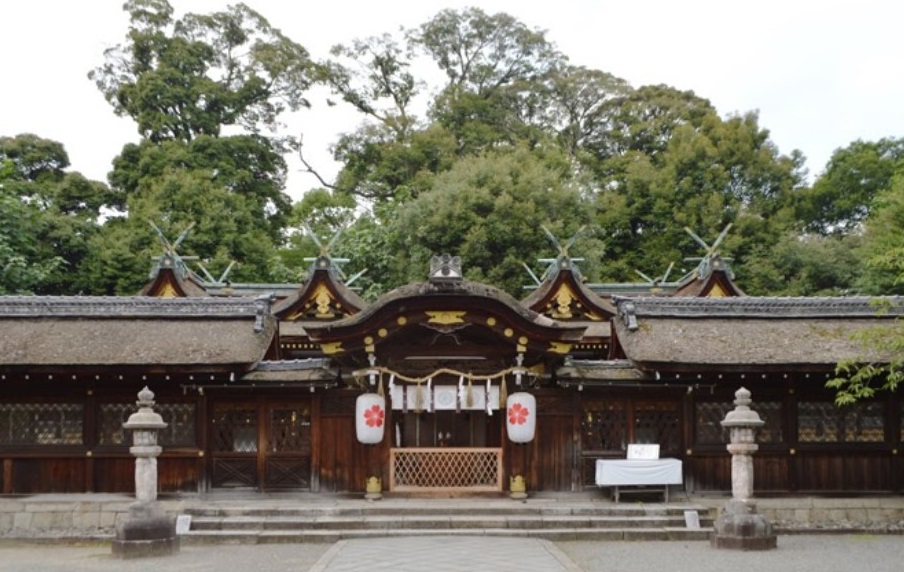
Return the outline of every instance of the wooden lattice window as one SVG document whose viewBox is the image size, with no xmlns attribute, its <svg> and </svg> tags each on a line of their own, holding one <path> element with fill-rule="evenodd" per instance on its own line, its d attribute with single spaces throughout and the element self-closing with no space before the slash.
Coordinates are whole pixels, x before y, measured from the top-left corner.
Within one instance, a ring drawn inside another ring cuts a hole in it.
<svg viewBox="0 0 904 572">
<path fill-rule="evenodd" d="M 804 443 L 865 442 L 883 442 L 885 438 L 885 427 L 884 404 L 880 402 L 859 402 L 848 406 L 840 407 L 828 402 L 799 402 L 798 407 L 798 441 Z"/>
<path fill-rule="evenodd" d="M 728 431 L 721 426 L 721 422 L 725 417 L 735 406 L 733 402 L 697 402 L 695 406 L 695 445 L 707 445 L 726 444 L 729 440 Z M 780 443 L 783 437 L 782 424 L 782 403 L 778 401 L 764 401 L 755 403 L 750 407 L 757 412 L 765 424 L 757 431 L 756 440 L 760 443 Z"/>
<path fill-rule="evenodd" d="M 634 436 L 633 443 L 648 444 L 660 444 L 662 451 L 671 451 L 680 450 L 680 443 L 681 439 L 678 407 L 678 403 L 670 401 L 654 402 L 645 401 L 636 403 L 634 413 Z"/>
<path fill-rule="evenodd" d="M 586 402 L 583 409 L 581 426 L 582 434 L 582 450 L 587 451 L 621 451 L 626 449 L 626 418 L 625 405 L 623 401 L 614 401 L 610 402 Z"/>
<path fill-rule="evenodd" d="M 106 446 L 121 446 L 129 444 L 127 438 L 126 432 L 123 428 L 123 424 L 127 421 L 130 415 L 136 411 L 136 405 L 128 403 L 105 403 L 100 405 L 97 427 L 98 433 L 97 437 L 99 445 Z"/>
<path fill-rule="evenodd" d="M 258 450 L 257 444 L 258 432 L 257 412 L 254 408 L 243 406 L 234 406 L 226 404 L 217 404 L 214 409 L 213 416 L 213 450 L 219 452 L 254 453 Z"/>
<path fill-rule="evenodd" d="M 0 446 L 33 445 L 83 445 L 83 430 L 84 408 L 82 403 L 0 403 Z"/>
<path fill-rule="evenodd" d="M 758 431 L 756 437 L 757 442 L 762 443 L 782 443 L 784 435 L 783 431 L 782 414 L 783 409 L 781 401 L 763 401 L 761 402 L 756 402 L 751 406 L 759 415 L 764 424 Z"/>
<path fill-rule="evenodd" d="M 310 413 L 308 407 L 290 407 L 274 408 L 270 410 L 270 427 L 268 441 L 268 451 L 273 452 L 308 452 L 310 448 L 310 432 L 311 428 Z"/>
<path fill-rule="evenodd" d="M 695 405 L 695 445 L 710 445 L 723 444 L 727 442 L 727 431 L 721 426 L 721 422 L 733 407 L 732 402 L 697 402 Z"/>
<path fill-rule="evenodd" d="M 163 447 L 191 447 L 197 445 L 195 415 L 196 407 L 194 403 L 167 403 L 155 405 L 154 410 L 160 415 L 167 426 L 158 432 L 158 443 Z M 131 438 L 123 428 L 123 425 L 138 408 L 132 403 L 104 403 L 99 406 L 98 431 L 98 445 L 119 446 L 129 445 Z"/>
</svg>

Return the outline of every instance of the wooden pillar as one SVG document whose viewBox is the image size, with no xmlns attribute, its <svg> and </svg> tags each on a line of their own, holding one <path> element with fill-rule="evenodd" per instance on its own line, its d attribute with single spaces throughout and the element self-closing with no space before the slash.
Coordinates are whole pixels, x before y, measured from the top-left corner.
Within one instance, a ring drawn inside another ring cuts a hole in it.
<svg viewBox="0 0 904 572">
<path fill-rule="evenodd" d="M 3 494 L 13 494 L 13 459 L 9 458 L 3 458 L 3 485 L 2 489 Z"/>
</svg>

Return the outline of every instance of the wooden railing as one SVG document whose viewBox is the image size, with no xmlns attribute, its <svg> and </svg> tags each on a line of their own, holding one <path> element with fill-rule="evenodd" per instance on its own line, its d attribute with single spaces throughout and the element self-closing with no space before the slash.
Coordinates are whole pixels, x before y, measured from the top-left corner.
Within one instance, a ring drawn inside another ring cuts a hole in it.
<svg viewBox="0 0 904 572">
<path fill-rule="evenodd" d="M 401 492 L 410 491 L 469 491 L 480 492 L 501 491 L 503 486 L 502 448 L 444 448 L 394 448 L 390 450 L 390 469 L 389 490 Z"/>
</svg>

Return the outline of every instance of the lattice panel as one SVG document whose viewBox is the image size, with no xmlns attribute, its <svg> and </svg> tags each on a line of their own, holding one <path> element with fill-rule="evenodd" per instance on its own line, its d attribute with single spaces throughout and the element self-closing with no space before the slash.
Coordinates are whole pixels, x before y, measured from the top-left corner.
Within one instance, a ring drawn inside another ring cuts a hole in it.
<svg viewBox="0 0 904 572">
<path fill-rule="evenodd" d="M 164 447 L 192 447 L 197 445 L 196 403 L 168 403 L 166 404 L 159 404 L 154 408 L 168 426 L 159 432 L 158 439 L 159 444 Z"/>
<path fill-rule="evenodd" d="M 883 442 L 885 438 L 885 425 L 884 404 L 880 402 L 860 402 L 843 408 L 844 438 L 845 442 Z"/>
<path fill-rule="evenodd" d="M 189 447 L 197 445 L 195 415 L 196 407 L 194 403 L 169 403 L 155 405 L 154 409 L 168 425 L 158 432 L 158 443 L 164 447 Z M 138 410 L 134 403 L 104 403 L 99 406 L 98 417 L 98 444 L 108 446 L 126 446 L 131 444 L 131 438 L 123 428 L 123 424 Z"/>
<path fill-rule="evenodd" d="M 885 438 L 885 428 L 884 405 L 880 402 L 862 402 L 843 407 L 837 407 L 831 402 L 800 402 L 798 406 L 798 441 L 818 443 L 827 442 L 883 442 Z"/>
<path fill-rule="evenodd" d="M 70 403 L 0 403 L 0 445 L 83 445 L 83 427 L 84 409 L 82 404 Z"/>
<path fill-rule="evenodd" d="M 305 457 L 303 458 L 268 458 L 266 464 L 266 486 L 269 488 L 290 488 L 309 489 L 311 472 L 310 458 Z"/>
<path fill-rule="evenodd" d="M 256 458 L 248 459 L 213 459 L 213 465 L 212 486 L 217 487 L 256 487 L 257 483 L 256 476 L 257 472 L 256 465 Z"/>
<path fill-rule="evenodd" d="M 582 414 L 582 450 L 587 451 L 623 451 L 626 447 L 626 417 L 623 403 L 618 402 L 604 404 L 594 403 L 586 403 Z"/>
<path fill-rule="evenodd" d="M 393 477 L 390 486 L 391 490 L 418 489 L 433 489 L 442 490 L 459 489 L 497 491 L 502 488 L 501 471 L 501 449 L 392 449 Z"/>
<path fill-rule="evenodd" d="M 673 402 L 645 402 L 637 404 L 635 411 L 634 436 L 634 443 L 644 443 L 659 444 L 662 451 L 674 451 L 680 449 L 680 428 L 677 404 Z"/>
<path fill-rule="evenodd" d="M 257 452 L 257 440 L 258 436 L 257 421 L 257 411 L 253 408 L 217 404 L 214 409 L 212 435 L 212 447 L 214 451 L 223 452 L 252 453 Z"/>
<path fill-rule="evenodd" d="M 104 446 L 127 446 L 129 443 L 123 425 L 128 419 L 130 415 L 137 410 L 135 404 L 125 403 L 105 403 L 100 405 L 98 415 L 97 434 L 98 444 Z"/>
<path fill-rule="evenodd" d="M 756 411 L 764 422 L 763 427 L 758 430 L 756 437 L 757 442 L 762 443 L 781 443 L 784 439 L 782 416 L 782 402 L 778 401 L 764 401 L 762 402 L 754 402 L 751 408 Z"/>
<path fill-rule="evenodd" d="M 839 442 L 839 419 L 837 407 L 831 402 L 799 402 L 798 407 L 798 441 L 803 442 Z"/>
<path fill-rule="evenodd" d="M 273 408 L 270 412 L 270 423 L 268 439 L 268 452 L 310 452 L 310 413 L 307 407 L 299 407 Z"/>
<path fill-rule="evenodd" d="M 728 431 L 721 426 L 721 422 L 725 417 L 735 406 L 733 402 L 698 402 L 695 406 L 695 445 L 707 445 L 726 444 L 730 441 Z M 763 427 L 757 432 L 756 439 L 758 443 L 781 443 L 783 438 L 782 421 L 782 403 L 778 401 L 754 402 L 751 408 L 756 411 L 764 422 Z"/>
</svg>

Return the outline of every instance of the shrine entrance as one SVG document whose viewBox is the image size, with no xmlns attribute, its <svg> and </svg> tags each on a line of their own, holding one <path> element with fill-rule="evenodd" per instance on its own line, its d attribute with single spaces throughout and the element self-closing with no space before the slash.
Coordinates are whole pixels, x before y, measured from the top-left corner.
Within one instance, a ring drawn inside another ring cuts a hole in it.
<svg viewBox="0 0 904 572">
<path fill-rule="evenodd" d="M 395 411 L 393 415 L 393 446 L 390 450 L 390 475 L 389 490 L 399 492 L 413 491 L 428 492 L 484 492 L 501 491 L 503 487 L 502 416 L 498 410 L 491 415 L 484 410 L 441 410 L 430 412 L 409 412 Z"/>
<path fill-rule="evenodd" d="M 249 400 L 213 400 L 210 405 L 210 421 L 208 429 L 210 456 L 209 465 L 210 485 L 215 488 L 251 488 L 259 490 L 278 489 L 310 489 L 312 473 L 311 460 L 311 409 L 309 400 L 292 400 L 271 396 L 260 396 Z"/>
</svg>

